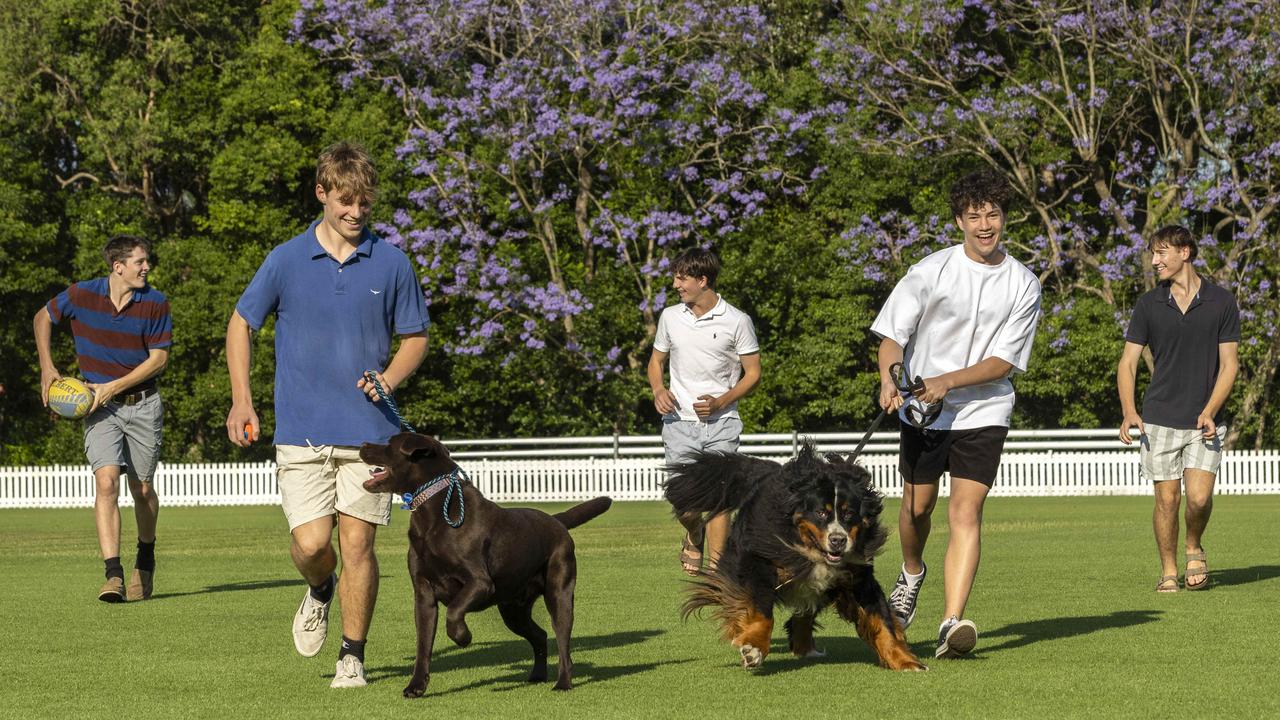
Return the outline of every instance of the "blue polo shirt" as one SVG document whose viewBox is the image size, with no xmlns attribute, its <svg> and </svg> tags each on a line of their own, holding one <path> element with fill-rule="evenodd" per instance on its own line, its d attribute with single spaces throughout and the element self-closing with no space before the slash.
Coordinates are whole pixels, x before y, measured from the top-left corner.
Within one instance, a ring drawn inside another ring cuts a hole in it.
<svg viewBox="0 0 1280 720">
<path fill-rule="evenodd" d="M 276 366 L 274 395 L 276 415 L 275 445 L 324 445 L 357 446 L 365 442 L 386 442 L 400 426 L 384 402 L 373 403 L 355 385 L 366 370 L 383 371 L 389 358 L 392 333 L 407 334 L 424 331 L 429 323 L 423 293 L 407 256 L 366 229 L 359 247 L 341 264 L 321 246 L 315 232 L 318 220 L 304 232 L 272 250 L 237 303 L 236 309 L 253 330 L 260 329 L 269 314 L 276 313 L 275 340 Z"/>
</svg>

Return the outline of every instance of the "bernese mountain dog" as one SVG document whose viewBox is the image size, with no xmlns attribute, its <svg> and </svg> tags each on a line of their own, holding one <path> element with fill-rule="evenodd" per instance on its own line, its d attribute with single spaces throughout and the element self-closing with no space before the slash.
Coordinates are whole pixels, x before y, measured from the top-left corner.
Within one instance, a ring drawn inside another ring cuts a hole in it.
<svg viewBox="0 0 1280 720">
<path fill-rule="evenodd" d="M 703 570 L 693 582 L 682 610 L 685 618 L 707 608 L 721 622 L 724 638 L 738 648 L 745 668 L 759 667 L 769 652 L 776 605 L 789 608 L 793 613 L 785 625 L 791 651 L 801 657 L 818 655 L 813 638 L 817 614 L 829 606 L 856 628 L 858 635 L 876 652 L 881 666 L 894 670 L 926 670 L 907 645 L 904 631 L 894 618 L 881 587 L 874 578 L 872 561 L 888 537 L 879 520 L 883 502 L 866 469 L 839 455 L 819 456 L 811 444 L 805 444 L 796 458 L 784 464 L 737 454 L 702 453 L 690 461 L 669 466 L 665 494 L 677 516 L 699 513 L 706 517 L 736 510 L 727 544 L 714 570 Z"/>
</svg>

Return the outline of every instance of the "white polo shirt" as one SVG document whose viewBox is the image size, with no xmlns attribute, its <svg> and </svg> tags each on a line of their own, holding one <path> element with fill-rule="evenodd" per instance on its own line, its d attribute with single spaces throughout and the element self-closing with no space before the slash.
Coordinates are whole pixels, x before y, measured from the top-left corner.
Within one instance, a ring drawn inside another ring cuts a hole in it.
<svg viewBox="0 0 1280 720">
<path fill-rule="evenodd" d="M 654 342 L 654 349 L 669 354 L 670 388 L 678 403 L 676 413 L 682 421 L 701 421 L 692 406 L 700 395 L 721 396 L 735 386 L 742 376 L 740 356 L 760 352 L 751 318 L 718 296 L 717 305 L 699 318 L 683 303 L 666 307 L 661 314 Z M 707 419 L 714 420 L 724 417 L 739 417 L 735 401 Z"/>
<path fill-rule="evenodd" d="M 934 253 L 912 266 L 897 284 L 870 329 L 879 337 L 892 339 L 904 348 L 904 365 L 909 378 L 928 378 L 975 365 L 988 357 L 998 357 L 1014 365 L 1010 375 L 1025 371 L 1031 354 L 1036 327 L 1040 316 L 1040 282 L 1031 271 L 1007 253 L 999 265 L 989 266 L 966 257 L 962 243 Z M 1008 426 L 1016 397 L 1008 376 L 991 382 L 952 390 L 945 396 L 942 413 L 930 429 L 970 429 L 991 426 Z M 905 422 L 906 405 L 900 412 Z"/>
</svg>

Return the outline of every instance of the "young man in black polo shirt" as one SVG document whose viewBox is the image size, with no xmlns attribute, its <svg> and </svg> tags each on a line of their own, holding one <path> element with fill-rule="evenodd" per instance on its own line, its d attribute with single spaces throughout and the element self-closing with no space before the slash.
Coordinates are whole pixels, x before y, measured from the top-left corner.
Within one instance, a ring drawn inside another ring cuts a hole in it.
<svg viewBox="0 0 1280 720">
<path fill-rule="evenodd" d="M 1159 229 L 1149 241 L 1159 284 L 1138 299 L 1126 335 L 1126 344 L 1117 369 L 1117 384 L 1124 417 L 1120 429 L 1121 442 L 1131 444 L 1130 429 L 1140 430 L 1142 473 L 1156 485 L 1153 524 L 1162 568 L 1156 591 L 1173 592 L 1179 589 L 1175 550 L 1179 532 L 1180 485 L 1186 484 L 1186 569 L 1184 581 L 1186 590 L 1199 590 L 1208 587 L 1209 570 L 1201 540 L 1211 513 L 1213 486 L 1221 460 L 1224 431 L 1221 413 L 1238 372 L 1237 348 L 1240 337 L 1239 311 L 1233 294 L 1199 276 L 1191 265 L 1199 251 L 1190 231 L 1177 225 Z M 1143 348 L 1150 347 L 1153 357 L 1153 373 L 1140 416 L 1135 405 L 1135 378 Z"/>
</svg>

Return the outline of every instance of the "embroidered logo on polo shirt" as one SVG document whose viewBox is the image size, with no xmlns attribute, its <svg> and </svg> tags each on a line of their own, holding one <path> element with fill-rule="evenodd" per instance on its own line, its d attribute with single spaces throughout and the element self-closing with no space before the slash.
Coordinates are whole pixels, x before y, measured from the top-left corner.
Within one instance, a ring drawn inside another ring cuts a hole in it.
<svg viewBox="0 0 1280 720">
<path fill-rule="evenodd" d="M 381 291 L 379 290 L 370 289 L 370 291 L 371 293 L 376 295 L 381 293 Z"/>
</svg>

